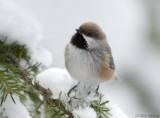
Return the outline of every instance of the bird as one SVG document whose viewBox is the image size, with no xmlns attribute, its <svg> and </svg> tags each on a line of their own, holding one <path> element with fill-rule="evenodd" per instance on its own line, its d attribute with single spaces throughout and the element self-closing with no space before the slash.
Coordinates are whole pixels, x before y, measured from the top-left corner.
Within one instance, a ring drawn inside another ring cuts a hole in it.
<svg viewBox="0 0 160 118">
<path fill-rule="evenodd" d="M 65 58 L 65 66 L 71 77 L 86 85 L 89 85 L 94 87 L 98 85 L 102 82 L 110 80 L 114 78 L 115 78 L 115 67 L 114 60 L 112 54 L 112 52 L 107 40 L 106 35 L 99 25 L 93 22 L 85 22 L 78 28 L 71 38 L 70 42 L 66 45 L 65 50 L 64 56 Z"/>
</svg>

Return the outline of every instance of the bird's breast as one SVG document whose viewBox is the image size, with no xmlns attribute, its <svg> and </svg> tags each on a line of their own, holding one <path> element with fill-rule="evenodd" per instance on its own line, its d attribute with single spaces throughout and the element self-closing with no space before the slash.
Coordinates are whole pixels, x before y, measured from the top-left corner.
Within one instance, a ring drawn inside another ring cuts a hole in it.
<svg viewBox="0 0 160 118">
<path fill-rule="evenodd" d="M 100 66 L 100 62 L 102 62 L 97 58 L 96 57 L 96 56 L 90 52 L 85 50 L 81 50 L 75 46 L 71 44 L 68 44 L 66 48 L 65 55 L 65 64 L 68 71 L 72 77 L 80 81 L 80 82 L 89 83 L 99 81 L 98 72 L 98 66 Z"/>
</svg>

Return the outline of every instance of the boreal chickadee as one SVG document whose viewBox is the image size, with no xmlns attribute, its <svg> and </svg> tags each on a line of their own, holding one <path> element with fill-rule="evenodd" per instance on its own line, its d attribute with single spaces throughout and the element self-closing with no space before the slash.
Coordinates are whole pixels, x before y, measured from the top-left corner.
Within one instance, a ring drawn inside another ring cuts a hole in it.
<svg viewBox="0 0 160 118">
<path fill-rule="evenodd" d="M 104 33 L 100 27 L 100 26 L 95 23 L 91 22 L 87 22 L 83 24 L 77 29 L 76 28 L 76 33 L 72 36 L 71 40 L 65 49 L 65 64 L 66 68 L 72 77 L 82 83 L 88 85 L 97 85 L 104 81 L 110 80 L 111 79 L 115 77 L 115 66 L 114 61 L 112 55 L 111 49 L 107 41 L 105 33 Z"/>
</svg>

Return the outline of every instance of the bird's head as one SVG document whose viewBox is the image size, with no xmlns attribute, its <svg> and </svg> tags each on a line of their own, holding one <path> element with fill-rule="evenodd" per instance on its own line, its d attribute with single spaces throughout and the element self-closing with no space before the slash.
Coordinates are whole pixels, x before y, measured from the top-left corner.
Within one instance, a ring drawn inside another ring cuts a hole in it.
<svg viewBox="0 0 160 118">
<path fill-rule="evenodd" d="M 77 47 L 83 49 L 92 49 L 97 47 L 104 41 L 102 40 L 106 40 L 106 36 L 105 34 L 100 27 L 100 26 L 95 23 L 91 22 L 87 22 L 83 24 L 77 29 L 76 28 L 76 32 L 73 36 L 71 40 L 71 43 Z"/>
</svg>

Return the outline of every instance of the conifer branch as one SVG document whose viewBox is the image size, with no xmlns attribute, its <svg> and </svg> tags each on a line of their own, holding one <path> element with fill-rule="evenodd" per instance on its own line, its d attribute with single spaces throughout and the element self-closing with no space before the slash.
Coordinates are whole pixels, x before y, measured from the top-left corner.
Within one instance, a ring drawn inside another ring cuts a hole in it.
<svg viewBox="0 0 160 118">
<path fill-rule="evenodd" d="M 39 98 L 40 94 L 43 98 L 43 100 L 48 106 L 56 108 L 69 118 L 73 118 L 73 116 L 71 112 L 65 109 L 65 107 L 61 101 L 56 99 L 54 99 L 52 98 L 52 94 L 50 90 L 42 87 L 39 83 L 35 81 L 35 74 L 36 74 L 38 70 L 39 64 L 33 64 L 30 62 L 31 58 L 30 57 L 27 53 L 26 47 L 24 45 L 20 45 L 16 43 L 8 44 L 6 44 L 6 40 L 2 39 L 4 40 L 0 40 L 0 59 L 1 57 L 0 64 L 0 90 L 2 94 L 0 97 L 1 105 L 3 104 L 3 103 L 6 99 L 9 93 L 11 96 L 13 101 L 14 101 L 14 97 L 13 99 L 12 94 L 17 94 L 21 96 L 22 95 L 21 92 L 24 91 L 31 94 L 30 90 L 36 91 L 38 93 L 37 96 L 40 102 L 42 100 Z M 29 66 L 25 68 L 22 67 L 19 63 L 20 59 L 24 59 L 27 63 Z"/>
</svg>

